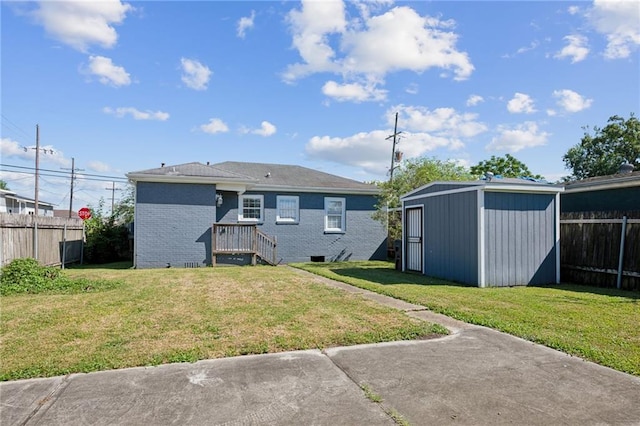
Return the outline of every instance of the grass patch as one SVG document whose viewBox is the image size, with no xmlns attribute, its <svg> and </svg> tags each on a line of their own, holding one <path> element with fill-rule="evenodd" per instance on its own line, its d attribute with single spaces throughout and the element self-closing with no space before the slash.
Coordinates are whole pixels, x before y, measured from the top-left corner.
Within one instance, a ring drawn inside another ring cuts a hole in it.
<svg viewBox="0 0 640 426">
<path fill-rule="evenodd" d="M 1 297 L 0 328 L 0 380 L 10 380 L 177 362 L 250 354 L 422 338 L 443 331 L 439 327 L 410 318 L 398 311 L 384 307 L 360 297 L 313 282 L 289 269 L 265 266 L 221 268 L 136 270 L 109 266 L 103 269 L 85 268 L 65 270 L 73 280 L 105 280 L 123 283 L 109 291 L 62 294 L 15 294 Z"/>
<path fill-rule="evenodd" d="M 398 425 L 403 426 L 410 426 L 409 422 L 396 410 L 385 405 L 382 397 L 373 390 L 367 383 L 359 385 L 364 393 L 365 397 L 374 403 L 378 404 L 383 411 Z"/>
<path fill-rule="evenodd" d="M 435 311 L 469 323 L 486 326 L 581 357 L 612 368 L 635 375 L 640 375 L 640 293 L 566 284 L 543 287 L 481 288 L 465 286 L 416 274 L 402 273 L 395 270 L 393 264 L 388 262 L 344 262 L 340 263 L 310 263 L 291 265 L 314 273 L 423 306 Z"/>
</svg>

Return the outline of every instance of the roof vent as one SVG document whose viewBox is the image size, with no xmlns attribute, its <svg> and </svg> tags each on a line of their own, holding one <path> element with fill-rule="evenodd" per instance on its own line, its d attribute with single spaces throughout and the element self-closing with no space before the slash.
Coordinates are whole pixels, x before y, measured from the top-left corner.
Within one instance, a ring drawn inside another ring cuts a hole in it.
<svg viewBox="0 0 640 426">
<path fill-rule="evenodd" d="M 631 173 L 634 171 L 634 165 L 627 162 L 621 164 L 619 169 L 618 172 L 618 173 L 622 174 Z"/>
<path fill-rule="evenodd" d="M 494 173 L 493 173 L 489 171 L 486 171 L 488 172 L 484 172 L 486 173 L 484 174 L 487 181 L 491 181 L 494 176 Z"/>
<path fill-rule="evenodd" d="M 161 167 L 164 167 L 165 165 L 165 164 L 163 161 L 161 164 Z"/>
<path fill-rule="evenodd" d="M 269 172 L 264 176 L 267 178 L 269 178 L 271 175 L 271 173 Z"/>
</svg>

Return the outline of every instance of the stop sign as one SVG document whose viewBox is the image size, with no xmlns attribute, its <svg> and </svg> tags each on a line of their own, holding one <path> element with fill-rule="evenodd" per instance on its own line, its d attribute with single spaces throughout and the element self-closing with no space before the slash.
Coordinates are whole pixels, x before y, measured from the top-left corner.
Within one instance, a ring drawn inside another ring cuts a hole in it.
<svg viewBox="0 0 640 426">
<path fill-rule="evenodd" d="M 89 208 L 85 207 L 84 207 L 80 209 L 79 208 L 78 215 L 82 220 L 86 220 L 90 218 L 91 218 L 91 212 Z"/>
</svg>

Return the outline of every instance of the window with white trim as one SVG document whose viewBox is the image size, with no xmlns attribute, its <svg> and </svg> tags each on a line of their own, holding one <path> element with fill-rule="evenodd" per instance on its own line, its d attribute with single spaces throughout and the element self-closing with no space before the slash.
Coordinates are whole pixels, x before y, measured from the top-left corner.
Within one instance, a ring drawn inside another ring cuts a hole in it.
<svg viewBox="0 0 640 426">
<path fill-rule="evenodd" d="M 285 196 L 277 195 L 277 204 L 276 223 L 299 223 L 299 196 Z"/>
<path fill-rule="evenodd" d="M 345 198 L 341 198 L 325 197 L 325 232 L 345 232 L 345 212 L 346 202 Z"/>
<path fill-rule="evenodd" d="M 243 221 L 262 222 L 264 217 L 264 199 L 263 195 L 245 195 L 239 195 L 238 218 L 239 221 Z"/>
</svg>

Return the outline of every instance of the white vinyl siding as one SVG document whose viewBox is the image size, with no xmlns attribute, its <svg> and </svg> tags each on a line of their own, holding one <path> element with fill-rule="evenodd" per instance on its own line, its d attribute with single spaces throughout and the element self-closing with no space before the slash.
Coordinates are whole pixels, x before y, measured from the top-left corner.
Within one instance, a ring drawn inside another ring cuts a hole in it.
<svg viewBox="0 0 640 426">
<path fill-rule="evenodd" d="M 238 220 L 241 221 L 262 222 L 264 217 L 264 199 L 263 195 L 239 195 Z"/>
<path fill-rule="evenodd" d="M 345 198 L 341 198 L 325 197 L 325 232 L 345 232 L 345 218 L 346 202 Z"/>
<path fill-rule="evenodd" d="M 299 196 L 277 196 L 277 210 L 276 223 L 299 223 Z"/>
</svg>

